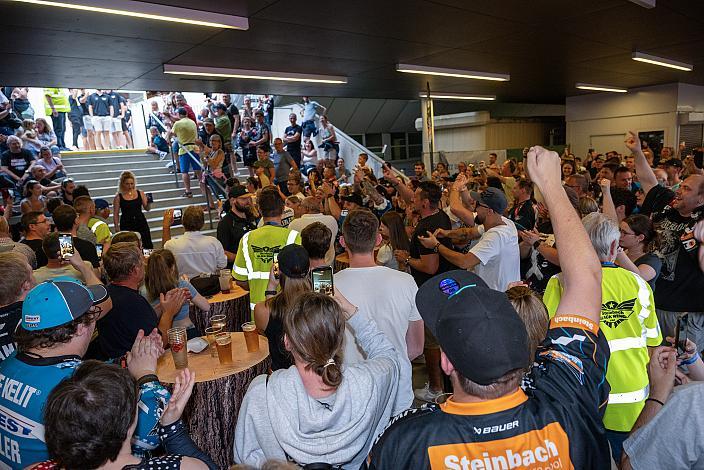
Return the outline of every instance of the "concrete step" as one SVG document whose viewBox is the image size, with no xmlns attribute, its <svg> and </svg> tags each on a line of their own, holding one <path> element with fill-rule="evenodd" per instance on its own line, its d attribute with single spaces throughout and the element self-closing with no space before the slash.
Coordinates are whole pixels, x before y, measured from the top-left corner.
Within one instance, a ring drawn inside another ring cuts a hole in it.
<svg viewBox="0 0 704 470">
<path fill-rule="evenodd" d="M 118 180 L 125 167 L 106 170 L 97 169 L 91 166 L 78 166 L 73 168 L 67 168 L 70 176 L 77 181 L 81 181 L 99 176 L 106 179 L 110 178 Z M 130 170 L 139 178 L 143 176 L 154 175 L 169 175 L 168 171 L 165 166 L 153 161 L 151 166 L 144 166 L 130 167 Z"/>
<path fill-rule="evenodd" d="M 165 181 L 161 183 L 153 183 L 144 185 L 140 184 L 139 189 L 145 192 L 151 192 L 154 197 L 155 203 L 160 200 L 172 198 L 181 198 L 184 191 L 181 181 L 178 186 L 175 186 L 173 181 Z M 91 197 L 98 198 L 108 199 L 111 203 L 117 191 L 117 185 L 104 188 L 89 188 Z M 201 195 L 199 186 L 192 184 L 191 190 L 196 197 Z"/>
</svg>

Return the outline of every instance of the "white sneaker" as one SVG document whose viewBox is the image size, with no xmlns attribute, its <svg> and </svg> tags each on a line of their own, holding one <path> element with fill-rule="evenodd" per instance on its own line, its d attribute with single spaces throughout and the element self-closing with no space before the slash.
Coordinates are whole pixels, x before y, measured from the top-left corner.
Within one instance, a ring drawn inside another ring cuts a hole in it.
<svg viewBox="0 0 704 470">
<path fill-rule="evenodd" d="M 160 157 L 160 160 L 164 160 L 168 154 L 166 153 L 168 152 L 160 151 L 158 153 Z"/>
<path fill-rule="evenodd" d="M 439 396 L 443 394 L 442 390 L 437 391 L 430 389 L 429 383 L 426 383 L 423 389 L 415 389 L 414 394 L 415 398 L 421 401 L 430 403 L 434 403 Z"/>
</svg>

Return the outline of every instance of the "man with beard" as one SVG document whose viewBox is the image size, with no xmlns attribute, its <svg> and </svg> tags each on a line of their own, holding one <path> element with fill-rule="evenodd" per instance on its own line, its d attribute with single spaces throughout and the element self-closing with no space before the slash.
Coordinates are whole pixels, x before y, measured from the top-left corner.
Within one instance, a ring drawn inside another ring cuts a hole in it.
<svg viewBox="0 0 704 470">
<path fill-rule="evenodd" d="M 704 262 L 704 175 L 694 174 L 683 180 L 676 192 L 659 185 L 655 175 L 644 154 L 638 135 L 630 131 L 625 142 L 635 156 L 637 173 L 646 197 L 642 206 L 641 213 L 651 216 L 655 228 L 660 238 L 659 254 L 663 261 L 661 273 L 656 282 L 654 297 L 658 319 L 665 336 L 673 335 L 677 319 L 685 312 L 689 312 L 687 329 L 689 339 L 700 347 L 704 344 Z"/>
<path fill-rule="evenodd" d="M 217 233 L 217 238 L 223 246 L 227 259 L 228 267 L 232 267 L 232 265 L 235 260 L 239 243 L 245 233 L 257 228 L 256 221 L 252 214 L 251 208 L 252 200 L 245 187 L 240 185 L 236 185 L 230 191 L 228 195 L 231 209 L 226 213 L 218 224 Z"/>
<path fill-rule="evenodd" d="M 473 191 L 469 194 L 477 203 L 475 219 L 476 226 L 457 230 L 466 232 L 467 239 L 480 239 L 466 254 L 454 250 L 440 243 L 437 239 L 450 235 L 452 231 L 440 230 L 433 233 L 427 231 L 427 237 L 418 237 L 423 246 L 436 252 L 451 263 L 463 269 L 472 270 L 484 280 L 491 289 L 505 291 L 511 282 L 520 281 L 520 259 L 517 230 L 513 222 L 502 215 L 506 211 L 507 201 L 504 193 L 496 188 L 490 187 L 479 193 Z"/>
</svg>

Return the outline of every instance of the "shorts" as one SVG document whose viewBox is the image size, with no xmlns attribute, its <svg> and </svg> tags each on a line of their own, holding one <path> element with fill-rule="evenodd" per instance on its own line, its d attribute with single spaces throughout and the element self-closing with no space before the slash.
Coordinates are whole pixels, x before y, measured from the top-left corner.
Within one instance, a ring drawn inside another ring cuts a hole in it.
<svg viewBox="0 0 704 470">
<path fill-rule="evenodd" d="M 309 121 L 304 121 L 301 126 L 303 131 L 303 137 L 317 136 L 318 131 L 317 130 L 314 120 L 307 120 Z"/>
<path fill-rule="evenodd" d="M 123 117 L 121 120 L 121 128 L 123 132 L 128 131 L 128 127 L 125 119 Z"/>
<path fill-rule="evenodd" d="M 92 119 L 90 115 L 83 115 L 82 117 L 84 129 L 88 131 L 93 131 L 94 129 Z"/>
<path fill-rule="evenodd" d="M 112 118 L 109 116 L 93 116 L 91 119 L 94 130 L 98 132 L 110 132 L 112 125 Z"/>
<path fill-rule="evenodd" d="M 192 151 L 191 150 L 191 154 L 187 153 L 180 155 L 179 154 L 180 173 L 187 173 L 191 171 L 201 171 L 201 167 L 199 161 L 198 162 L 199 156 L 196 152 Z M 196 160 L 193 158 L 194 156 Z"/>
<path fill-rule="evenodd" d="M 441 348 L 437 340 L 427 326 L 424 327 L 425 333 L 425 338 L 424 349 L 436 350 Z"/>
<path fill-rule="evenodd" d="M 111 118 L 111 132 L 122 132 L 122 118 L 118 117 L 115 117 Z"/>
</svg>

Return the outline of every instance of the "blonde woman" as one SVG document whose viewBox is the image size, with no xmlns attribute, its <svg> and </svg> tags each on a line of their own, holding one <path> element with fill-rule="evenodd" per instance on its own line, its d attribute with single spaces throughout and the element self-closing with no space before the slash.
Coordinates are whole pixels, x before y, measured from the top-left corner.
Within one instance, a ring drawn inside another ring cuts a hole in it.
<svg viewBox="0 0 704 470">
<path fill-rule="evenodd" d="M 113 203 L 114 209 L 114 222 L 115 232 L 123 230 L 132 231 L 140 233 L 143 247 L 151 249 L 153 245 L 151 238 L 150 229 L 142 209 L 146 210 L 150 210 L 150 205 L 144 192 L 137 190 L 135 175 L 129 171 L 123 171 L 119 180 L 118 193 L 115 195 Z"/>
</svg>

